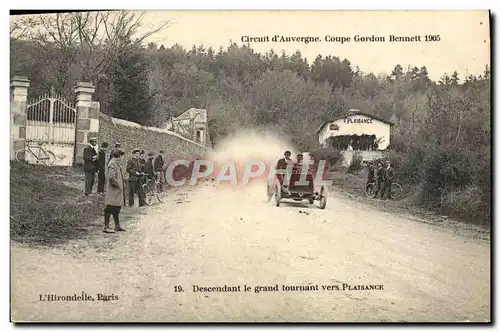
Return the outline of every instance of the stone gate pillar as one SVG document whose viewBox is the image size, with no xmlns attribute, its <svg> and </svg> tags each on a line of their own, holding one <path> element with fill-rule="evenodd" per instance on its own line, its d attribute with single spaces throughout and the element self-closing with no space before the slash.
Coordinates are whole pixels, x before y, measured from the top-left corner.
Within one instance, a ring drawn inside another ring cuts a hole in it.
<svg viewBox="0 0 500 332">
<path fill-rule="evenodd" d="M 99 102 L 92 101 L 92 96 L 95 90 L 94 86 L 90 83 L 86 82 L 79 82 L 75 88 L 77 116 L 75 147 L 75 153 L 74 164 L 83 164 L 83 151 L 87 144 L 90 138 L 96 138 L 97 140 L 99 129 L 99 109 L 100 105 Z"/>
<path fill-rule="evenodd" d="M 26 136 L 27 93 L 30 82 L 26 76 L 14 76 L 11 81 L 10 88 L 11 88 L 10 105 L 10 123 L 11 133 L 10 156 L 10 160 L 15 160 L 16 151 L 20 150 L 25 148 Z M 20 158 L 24 160 L 24 155 Z"/>
</svg>

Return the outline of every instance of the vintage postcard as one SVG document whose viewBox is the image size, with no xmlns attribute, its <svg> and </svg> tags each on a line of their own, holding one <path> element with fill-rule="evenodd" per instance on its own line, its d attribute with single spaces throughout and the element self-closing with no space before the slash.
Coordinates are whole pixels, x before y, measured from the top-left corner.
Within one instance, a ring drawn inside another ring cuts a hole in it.
<svg viewBox="0 0 500 332">
<path fill-rule="evenodd" d="M 360 322 L 491 322 L 491 121 L 490 12 L 478 11 L 123 11 L 37 13 L 11 13 L 10 20 L 10 234 L 11 322 Z"/>
</svg>

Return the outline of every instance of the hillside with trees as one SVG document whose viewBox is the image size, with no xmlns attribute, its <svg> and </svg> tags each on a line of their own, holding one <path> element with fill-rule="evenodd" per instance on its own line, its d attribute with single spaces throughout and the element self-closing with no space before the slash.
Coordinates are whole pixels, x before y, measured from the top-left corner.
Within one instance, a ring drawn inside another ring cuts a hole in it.
<svg viewBox="0 0 500 332">
<path fill-rule="evenodd" d="M 215 146 L 229 134 L 243 127 L 266 128 L 287 134 L 302 151 L 309 151 L 318 147 L 316 131 L 320 124 L 340 114 L 348 108 L 356 108 L 396 123 L 392 134 L 391 153 L 402 181 L 413 183 L 420 189 L 420 202 L 477 223 L 489 224 L 490 211 L 490 182 L 491 136 L 490 69 L 486 67 L 483 74 L 459 78 L 458 73 L 444 73 L 438 82 L 430 80 L 426 67 L 411 66 L 406 69 L 396 63 L 391 73 L 386 75 L 362 72 L 348 60 L 329 55 L 319 55 L 314 59 L 306 59 L 298 50 L 293 54 L 257 53 L 248 45 L 231 44 L 226 48 L 214 49 L 195 44 L 190 50 L 178 45 L 170 47 L 145 42 L 148 37 L 164 27 L 158 27 L 136 37 L 141 28 L 142 17 L 126 11 L 113 18 L 101 12 L 60 14 L 55 18 L 31 18 L 11 25 L 10 57 L 11 75 L 22 74 L 31 79 L 30 98 L 46 92 L 53 86 L 57 92 L 71 98 L 76 81 L 89 80 L 96 86 L 96 99 L 101 102 L 101 111 L 110 115 L 147 125 L 160 126 L 168 119 L 192 107 L 208 109 L 210 137 Z M 37 31 L 36 26 L 44 26 L 43 32 Z"/>
</svg>

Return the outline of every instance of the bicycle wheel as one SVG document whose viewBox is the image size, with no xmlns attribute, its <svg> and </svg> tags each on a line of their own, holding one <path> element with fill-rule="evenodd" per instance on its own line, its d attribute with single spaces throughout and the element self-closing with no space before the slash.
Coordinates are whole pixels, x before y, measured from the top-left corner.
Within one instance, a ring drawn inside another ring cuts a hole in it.
<svg viewBox="0 0 500 332">
<path fill-rule="evenodd" d="M 22 150 L 18 150 L 15 155 L 16 161 L 19 163 L 26 163 L 26 156 L 27 150 L 25 149 L 20 149 Z"/>
<path fill-rule="evenodd" d="M 375 196 L 376 192 L 376 183 L 372 182 L 367 184 L 365 189 L 365 193 L 367 197 L 372 198 Z"/>
<path fill-rule="evenodd" d="M 53 165 L 56 159 L 55 155 L 53 152 L 49 151 L 45 151 L 46 156 L 42 158 L 39 158 L 39 161 L 46 166 L 50 166 Z"/>
<path fill-rule="evenodd" d="M 155 184 L 155 191 L 156 197 L 161 204 L 164 200 L 165 192 L 162 184 L 158 182 L 158 183 Z"/>
<path fill-rule="evenodd" d="M 142 186 L 142 190 L 144 195 L 146 205 L 151 205 L 153 201 L 154 194 L 150 188 L 147 184 L 143 184 Z"/>
<path fill-rule="evenodd" d="M 390 195 L 392 199 L 397 200 L 401 198 L 402 194 L 402 189 L 401 185 L 395 182 L 394 182 L 392 183 L 391 184 L 391 195 Z"/>
</svg>

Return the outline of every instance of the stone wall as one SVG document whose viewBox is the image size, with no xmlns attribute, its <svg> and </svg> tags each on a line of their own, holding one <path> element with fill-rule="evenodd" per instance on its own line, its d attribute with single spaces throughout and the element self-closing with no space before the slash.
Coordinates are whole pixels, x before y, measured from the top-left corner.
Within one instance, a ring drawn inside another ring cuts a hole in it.
<svg viewBox="0 0 500 332">
<path fill-rule="evenodd" d="M 180 159 L 191 160 L 196 157 L 204 155 L 206 151 L 205 147 L 191 140 L 185 138 L 176 133 L 167 130 L 151 127 L 145 127 L 133 122 L 112 118 L 100 112 L 99 117 L 99 130 L 98 139 L 99 145 L 106 141 L 112 148 L 116 142 L 120 142 L 122 148 L 126 154 L 126 159 L 130 158 L 133 148 L 144 149 L 146 154 L 151 151 L 158 153 L 159 150 L 164 150 L 167 162 Z"/>
</svg>

